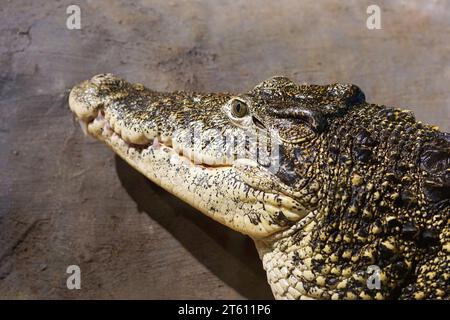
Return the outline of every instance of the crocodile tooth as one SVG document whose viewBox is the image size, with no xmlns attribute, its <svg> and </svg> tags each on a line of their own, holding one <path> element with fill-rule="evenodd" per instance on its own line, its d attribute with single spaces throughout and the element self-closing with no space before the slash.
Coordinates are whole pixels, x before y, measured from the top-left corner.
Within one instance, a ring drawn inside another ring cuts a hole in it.
<svg viewBox="0 0 450 320">
<path fill-rule="evenodd" d="M 136 130 L 125 128 L 124 127 L 121 131 L 122 138 L 126 141 L 133 144 L 144 145 L 148 144 L 150 142 L 148 138 L 143 134 L 141 132 L 137 132 Z"/>
<path fill-rule="evenodd" d="M 88 131 L 87 124 L 86 122 L 82 120 L 78 120 L 78 121 L 83 132 L 86 137 L 88 135 Z"/>
<path fill-rule="evenodd" d="M 153 139 L 152 148 L 155 148 L 153 149 L 157 150 L 159 149 L 161 145 L 159 144 L 158 137 L 156 137 Z"/>
</svg>

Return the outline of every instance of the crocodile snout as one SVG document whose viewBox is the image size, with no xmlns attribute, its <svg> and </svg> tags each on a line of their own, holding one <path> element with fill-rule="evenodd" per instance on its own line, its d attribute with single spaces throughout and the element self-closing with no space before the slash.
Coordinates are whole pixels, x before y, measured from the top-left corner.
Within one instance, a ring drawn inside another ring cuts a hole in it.
<svg viewBox="0 0 450 320">
<path fill-rule="evenodd" d="M 114 76 L 107 74 L 100 75 L 94 76 L 91 80 L 87 80 L 74 87 L 71 91 L 69 97 L 69 106 L 79 120 L 87 123 L 93 120 L 97 116 L 98 112 L 101 107 L 103 103 L 102 95 L 100 93 L 100 89 L 105 81 L 109 78 Z"/>
</svg>

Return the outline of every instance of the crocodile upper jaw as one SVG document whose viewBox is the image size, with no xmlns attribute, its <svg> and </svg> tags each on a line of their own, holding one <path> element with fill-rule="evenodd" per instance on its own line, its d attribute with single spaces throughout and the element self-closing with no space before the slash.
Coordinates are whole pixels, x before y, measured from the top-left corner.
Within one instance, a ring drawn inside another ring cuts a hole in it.
<svg viewBox="0 0 450 320">
<path fill-rule="evenodd" d="M 130 105 L 141 103 L 146 107 L 151 102 L 129 99 L 127 104 L 117 103 L 117 92 L 113 90 L 104 95 L 99 95 L 97 87 L 102 85 L 104 81 L 111 81 L 112 75 L 101 75 L 74 87 L 69 97 L 69 105 L 86 133 L 106 143 L 113 151 L 152 181 L 213 219 L 235 230 L 257 239 L 265 238 L 281 230 L 281 226 L 273 222 L 273 216 L 277 215 L 280 211 L 293 220 L 300 220 L 306 213 L 297 209 L 292 205 L 295 201 L 287 196 L 268 192 L 261 192 L 247 184 L 243 179 L 236 166 L 249 164 L 245 161 L 239 160 L 229 163 L 216 163 L 210 164 L 195 162 L 196 155 L 192 152 L 181 152 L 179 148 L 174 148 L 171 133 L 165 132 L 151 133 L 145 137 L 135 134 L 130 130 L 127 121 L 118 121 L 116 110 L 121 107 L 119 115 L 128 113 Z M 123 86 L 130 86 L 127 82 Z"/>
</svg>

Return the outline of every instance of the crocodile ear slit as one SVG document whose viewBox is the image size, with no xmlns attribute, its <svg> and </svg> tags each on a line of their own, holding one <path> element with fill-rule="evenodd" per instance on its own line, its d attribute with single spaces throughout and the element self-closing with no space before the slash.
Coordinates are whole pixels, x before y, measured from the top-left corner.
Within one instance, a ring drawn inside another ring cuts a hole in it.
<svg viewBox="0 0 450 320">
<path fill-rule="evenodd" d="M 322 132 L 326 129 L 327 125 L 326 119 L 319 111 L 311 110 L 299 107 L 289 107 L 291 108 L 277 109 L 273 109 L 272 112 L 274 115 L 280 118 L 289 118 L 299 120 L 303 122 L 311 128 L 314 132 L 318 133 Z"/>
<path fill-rule="evenodd" d="M 257 118 L 254 116 L 252 116 L 253 123 L 260 129 L 261 129 L 265 130 L 266 128 L 264 124 Z"/>
</svg>

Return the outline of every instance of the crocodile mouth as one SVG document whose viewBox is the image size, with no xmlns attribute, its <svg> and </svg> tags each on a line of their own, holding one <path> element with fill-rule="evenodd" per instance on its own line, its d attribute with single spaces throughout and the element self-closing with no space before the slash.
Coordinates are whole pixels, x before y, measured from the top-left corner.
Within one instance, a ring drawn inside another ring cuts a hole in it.
<svg viewBox="0 0 450 320">
<path fill-rule="evenodd" d="M 252 166 L 251 160 L 198 152 L 194 147 L 181 143 L 174 132 L 150 130 L 143 132 L 149 126 L 142 126 L 133 132 L 131 123 L 140 117 L 133 114 L 133 121 L 127 118 L 127 112 L 132 111 L 133 101 L 129 101 L 130 105 L 120 105 L 100 100 L 91 87 L 88 81 L 72 89 L 69 99 L 69 106 L 76 116 L 84 132 L 103 142 L 130 165 L 156 184 L 211 218 L 235 230 L 248 235 L 255 239 L 265 238 L 288 228 L 304 217 L 308 212 L 301 204 L 289 196 L 270 189 L 263 189 L 247 180 L 255 180 L 252 174 L 248 177 L 242 168 Z M 119 113 L 122 119 L 116 118 Z M 164 117 L 157 113 L 156 117 Z M 163 121 L 170 122 L 171 118 Z"/>
<path fill-rule="evenodd" d="M 209 170 L 218 170 L 231 169 L 234 163 L 215 163 L 212 161 L 203 162 L 201 155 L 189 149 L 181 147 L 179 144 L 174 145 L 172 139 L 167 137 L 163 138 L 157 135 L 152 138 L 147 138 L 143 142 L 141 138 L 139 142 L 130 140 L 129 138 L 122 135 L 123 130 L 119 125 L 112 123 L 109 119 L 108 114 L 104 110 L 100 109 L 95 117 L 92 116 L 85 120 L 78 119 L 81 129 L 85 135 L 91 135 L 99 139 L 104 141 L 114 149 L 118 146 L 125 154 L 138 158 L 142 158 L 151 153 L 162 152 L 170 156 L 170 162 L 173 164 L 183 164 Z"/>
</svg>

